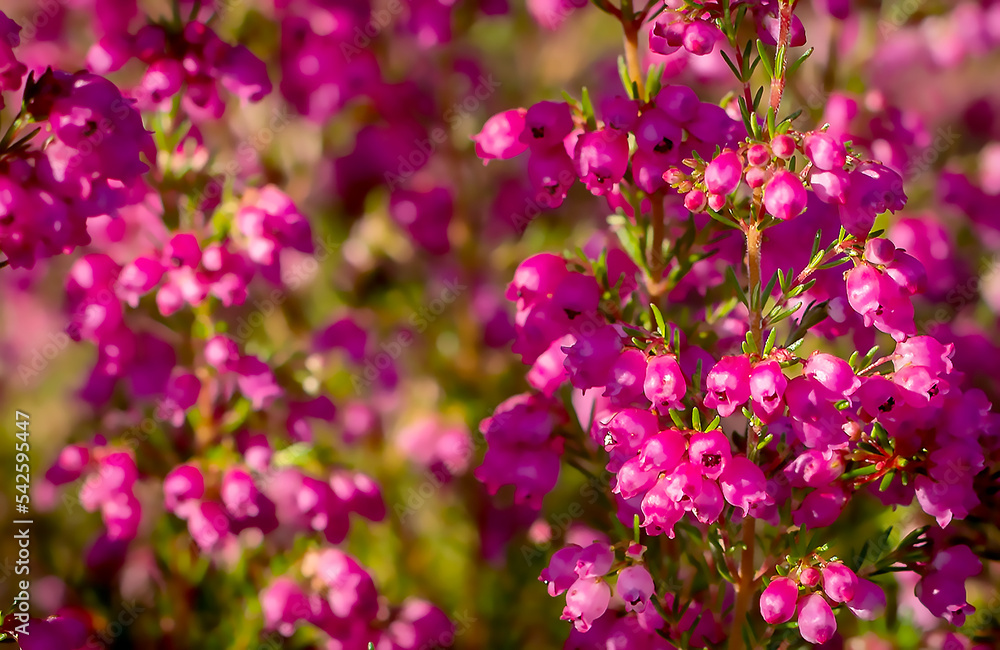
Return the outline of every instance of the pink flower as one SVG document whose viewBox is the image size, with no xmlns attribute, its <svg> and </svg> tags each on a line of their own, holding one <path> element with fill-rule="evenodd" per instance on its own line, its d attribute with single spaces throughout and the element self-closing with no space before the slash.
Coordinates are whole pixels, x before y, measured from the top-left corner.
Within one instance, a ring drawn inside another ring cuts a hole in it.
<svg viewBox="0 0 1000 650">
<path fill-rule="evenodd" d="M 761 615 L 768 624 L 775 625 L 783 623 L 791 619 L 795 612 L 798 595 L 798 587 L 794 581 L 786 577 L 778 577 L 771 581 L 769 585 L 765 588 L 760 597 L 760 607 Z"/>
<path fill-rule="evenodd" d="M 764 205 L 768 214 L 783 221 L 788 220 L 799 215 L 805 210 L 808 198 L 806 191 L 798 177 L 794 174 L 782 169 L 775 172 L 773 176 L 766 186 L 764 192 Z"/>
<path fill-rule="evenodd" d="M 762 470 L 755 464 L 744 456 L 740 456 L 731 458 L 719 478 L 719 483 L 726 500 L 735 507 L 742 509 L 744 516 L 748 514 L 751 506 L 764 503 L 769 499 L 766 490 L 766 478 Z"/>
<path fill-rule="evenodd" d="M 717 409 L 721 416 L 728 417 L 750 398 L 750 362 L 745 356 L 731 356 L 722 358 L 712 369 L 708 374 L 706 382 L 708 391 L 705 397 L 705 406 Z"/>
<path fill-rule="evenodd" d="M 683 373 L 676 359 L 671 356 L 657 356 L 650 360 L 646 368 L 643 390 L 646 397 L 663 413 L 670 409 L 682 408 L 681 401 L 685 395 L 687 386 Z"/>
<path fill-rule="evenodd" d="M 617 595 L 626 602 L 626 611 L 643 612 L 655 590 L 654 583 L 649 572 L 642 564 L 623 568 L 619 573 L 616 588 Z"/>
<path fill-rule="evenodd" d="M 833 636 L 837 628 L 836 620 L 828 602 L 820 594 L 812 594 L 803 597 L 800 602 L 798 619 L 799 631 L 803 639 L 810 643 L 819 644 L 825 643 Z"/>
<path fill-rule="evenodd" d="M 507 159 L 512 158 L 524 152 L 529 146 L 520 139 L 526 127 L 526 109 L 519 108 L 505 111 L 497 114 L 487 120 L 480 132 L 471 138 L 475 142 L 476 155 L 487 164 L 490 159 Z"/>
<path fill-rule="evenodd" d="M 705 478 L 717 479 L 724 471 L 732 455 L 730 441 L 720 430 L 705 432 L 697 432 L 692 434 L 689 441 L 689 452 L 690 462 L 700 469 Z"/>
<path fill-rule="evenodd" d="M 608 607 L 611 595 L 611 588 L 601 577 L 596 578 L 582 578 L 573 583 L 566 594 L 566 606 L 563 611 L 561 619 L 571 621 L 579 632 L 588 632 L 595 620 L 604 614 Z"/>
<path fill-rule="evenodd" d="M 711 162 L 705 170 L 705 183 L 709 191 L 714 194 L 727 195 L 735 191 L 739 185 L 742 175 L 742 161 L 737 153 L 727 150 L 722 153 Z"/>
<path fill-rule="evenodd" d="M 823 589 L 827 596 L 835 602 L 844 603 L 852 600 L 855 596 L 858 580 L 856 574 L 844 564 L 835 562 L 830 562 L 822 570 Z"/>
<path fill-rule="evenodd" d="M 863 620 L 871 621 L 877 619 L 886 605 L 886 596 L 881 587 L 864 578 L 858 578 L 854 597 L 845 603 L 855 616 Z"/>
</svg>

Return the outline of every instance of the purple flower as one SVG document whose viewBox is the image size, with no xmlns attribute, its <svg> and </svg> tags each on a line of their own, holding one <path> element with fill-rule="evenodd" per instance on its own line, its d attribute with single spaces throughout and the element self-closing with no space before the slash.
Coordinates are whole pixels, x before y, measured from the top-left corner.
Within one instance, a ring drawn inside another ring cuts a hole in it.
<svg viewBox="0 0 1000 650">
<path fill-rule="evenodd" d="M 649 534 L 655 535 L 665 531 L 669 537 L 674 538 L 673 526 L 683 517 L 685 511 L 668 492 L 671 487 L 671 482 L 664 478 L 658 481 L 644 496 L 641 503 L 641 512 L 644 517 L 641 524 Z"/>
<path fill-rule="evenodd" d="M 712 52 L 717 41 L 723 38 L 723 36 L 718 28 L 706 21 L 696 20 L 689 23 L 687 23 L 684 29 L 682 42 L 685 49 L 692 54 L 699 56 L 707 55 Z"/>
<path fill-rule="evenodd" d="M 277 384 L 273 372 L 265 362 L 252 355 L 248 355 L 241 358 L 238 363 L 235 371 L 238 375 L 237 382 L 240 390 L 251 403 L 251 408 L 256 411 L 265 410 L 278 397 L 283 394 L 283 390 Z"/>
<path fill-rule="evenodd" d="M 830 354 L 814 352 L 807 360 L 803 367 L 803 374 L 814 380 L 827 391 L 827 397 L 832 400 L 839 400 L 852 396 L 861 385 L 861 381 L 847 362 Z"/>
<path fill-rule="evenodd" d="M 858 578 L 854 597 L 845 603 L 856 617 L 863 620 L 870 621 L 877 619 L 886 606 L 886 597 L 882 588 L 876 584 L 864 578 Z"/>
<path fill-rule="evenodd" d="M 583 389 L 606 386 L 611 379 L 611 371 L 622 348 L 621 339 L 616 329 L 610 325 L 605 325 L 590 334 L 580 334 L 573 344 L 561 348 L 566 354 L 565 366 L 569 370 L 571 383 L 574 387 Z"/>
<path fill-rule="evenodd" d="M 574 160 L 578 176 L 592 193 L 599 196 L 607 194 L 623 177 L 627 169 L 629 157 L 628 137 L 615 129 L 604 129 L 582 134 L 577 141 L 574 153 Z"/>
<path fill-rule="evenodd" d="M 837 205 L 842 205 L 846 202 L 850 181 L 847 173 L 838 169 L 827 171 L 811 171 L 809 179 L 810 187 L 819 199 L 825 203 Z"/>
<path fill-rule="evenodd" d="M 553 209 L 559 207 L 563 202 L 571 188 L 577 179 L 576 171 L 573 161 L 561 147 L 544 150 L 533 150 L 528 159 L 527 174 L 533 188 L 543 196 L 538 197 L 538 201 L 544 208 Z"/>
<path fill-rule="evenodd" d="M 803 500 L 799 508 L 792 513 L 793 522 L 797 525 L 804 526 L 813 529 L 829 526 L 836 522 L 842 511 L 846 502 L 846 496 L 842 488 L 829 486 L 813 490 Z"/>
<path fill-rule="evenodd" d="M 641 115 L 635 128 L 636 143 L 638 150 L 661 155 L 670 155 L 672 160 L 676 160 L 683 135 L 682 129 L 668 113 L 657 107 L 645 110 Z"/>
<path fill-rule="evenodd" d="M 392 194 L 390 201 L 390 213 L 394 221 L 408 232 L 412 239 L 420 246 L 433 255 L 444 255 L 451 249 L 448 234 L 448 228 L 454 213 L 454 203 L 452 194 L 447 188 L 437 187 L 427 191 L 397 190 Z"/>
<path fill-rule="evenodd" d="M 626 499 L 635 497 L 645 493 L 658 479 L 660 470 L 650 467 L 642 467 L 641 456 L 633 456 L 624 462 L 618 470 L 616 476 L 617 482 L 613 490 L 615 494 L 620 494 Z"/>
<path fill-rule="evenodd" d="M 562 144 L 563 139 L 573 130 L 574 126 L 571 109 L 567 103 L 563 102 L 542 101 L 527 109 L 525 116 L 525 127 L 519 138 L 521 142 L 526 144 L 534 150 L 545 150 Z"/>
<path fill-rule="evenodd" d="M 309 617 L 312 612 L 308 599 L 301 588 L 291 578 L 279 577 L 260 592 L 259 596 L 264 619 L 264 629 L 277 630 L 284 636 L 291 636 L 298 621 Z"/>
<path fill-rule="evenodd" d="M 555 552 L 550 559 L 548 566 L 540 573 L 539 580 L 546 584 L 549 595 L 555 597 L 565 592 L 578 578 L 576 571 L 577 561 L 582 551 L 580 546 L 571 544 Z"/>
<path fill-rule="evenodd" d="M 611 547 L 606 544 L 594 543 L 582 549 L 577 557 L 575 572 L 578 578 L 589 578 L 602 577 L 609 572 L 614 561 L 614 553 Z"/>
<path fill-rule="evenodd" d="M 967 615 L 974 612 L 975 608 L 966 601 L 965 581 L 982 571 L 982 563 L 969 547 L 964 545 L 957 545 L 936 553 L 927 573 L 920 579 L 915 588 L 915 594 L 922 604 L 934 615 L 945 619 L 953 625 L 962 626 Z"/>
<path fill-rule="evenodd" d="M 840 454 L 831 450 L 808 449 L 799 454 L 791 463 L 784 468 L 783 472 L 793 487 L 819 487 L 829 484 L 841 475 L 844 470 L 844 465 Z"/>
<path fill-rule="evenodd" d="M 768 624 L 773 625 L 784 623 L 791 619 L 795 612 L 798 595 L 798 587 L 794 581 L 786 577 L 778 577 L 771 581 L 769 585 L 765 588 L 760 597 L 760 607 L 761 615 Z"/>
</svg>

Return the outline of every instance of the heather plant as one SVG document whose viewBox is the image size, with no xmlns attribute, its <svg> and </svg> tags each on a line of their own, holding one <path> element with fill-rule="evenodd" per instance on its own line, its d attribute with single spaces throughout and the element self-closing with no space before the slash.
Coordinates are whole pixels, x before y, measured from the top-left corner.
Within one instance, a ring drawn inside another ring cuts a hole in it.
<svg viewBox="0 0 1000 650">
<path fill-rule="evenodd" d="M 773 0 L 393 0 L 75 1 L 12 4 L 0 13 L 0 241 L 2 403 L 16 418 L 11 460 L 31 470 L 31 488 L 4 490 L 3 516 L 33 521 L 0 541 L 0 563 L 31 538 L 29 585 L 9 562 L 0 564 L 0 637 L 28 650 L 103 648 L 741 648 L 988 649 L 1000 644 L 998 569 L 1000 295 L 996 100 L 983 87 L 1000 42 L 1000 4 Z"/>
</svg>

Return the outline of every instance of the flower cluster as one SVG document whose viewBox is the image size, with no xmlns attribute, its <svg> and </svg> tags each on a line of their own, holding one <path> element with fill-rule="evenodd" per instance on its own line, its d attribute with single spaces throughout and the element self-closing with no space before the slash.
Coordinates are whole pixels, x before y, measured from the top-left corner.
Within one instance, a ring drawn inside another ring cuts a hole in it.
<svg viewBox="0 0 1000 650">
<path fill-rule="evenodd" d="M 91 242 L 86 220 L 103 215 L 116 215 L 121 208 L 133 203 L 135 194 L 141 190 L 143 175 L 157 156 L 152 137 L 145 129 L 138 111 L 114 84 L 102 77 L 85 72 L 70 73 L 48 69 L 36 79 L 33 73 L 25 78 L 26 67 L 18 61 L 12 47 L 18 46 L 20 28 L 0 12 L 0 26 L 6 34 L 1 92 L 23 88 L 21 108 L 0 144 L 0 185 L 3 189 L 0 205 L 0 247 L 11 267 L 32 268 L 38 260 L 66 253 Z"/>
</svg>

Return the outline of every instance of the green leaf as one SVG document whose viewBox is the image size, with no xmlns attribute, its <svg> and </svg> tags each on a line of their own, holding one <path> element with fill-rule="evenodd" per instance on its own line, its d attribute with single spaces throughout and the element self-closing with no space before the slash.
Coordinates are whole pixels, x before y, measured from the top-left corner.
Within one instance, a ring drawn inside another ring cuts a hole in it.
<svg viewBox="0 0 1000 650">
<path fill-rule="evenodd" d="M 845 481 L 851 481 L 859 477 L 871 475 L 879 470 L 876 464 L 870 464 L 849 471 L 844 473 L 841 478 Z"/>
<path fill-rule="evenodd" d="M 581 106 L 582 112 L 587 122 L 588 130 L 596 130 L 596 121 L 594 108 L 590 98 L 588 89 L 584 86 L 582 89 Z"/>
<path fill-rule="evenodd" d="M 671 418 L 675 424 L 679 429 L 686 429 L 688 428 L 684 422 L 681 416 L 682 416 L 681 412 L 676 409 L 669 409 L 669 414 Z"/>
<path fill-rule="evenodd" d="M 739 296 L 742 302 L 749 307 L 749 302 L 745 292 L 736 276 L 732 266 L 727 266 L 726 269 L 727 278 Z"/>
<path fill-rule="evenodd" d="M 649 305 L 655 319 L 658 333 L 666 340 L 667 338 L 667 329 L 662 314 L 659 309 L 653 302 Z"/>
<path fill-rule="evenodd" d="M 742 82 L 744 79 L 741 72 L 733 62 L 724 50 L 720 50 L 721 55 L 735 76 L 737 80 Z"/>
<path fill-rule="evenodd" d="M 766 303 L 767 299 L 771 296 L 776 282 L 777 282 L 778 278 L 777 272 L 775 272 L 765 287 L 762 291 L 760 296 L 761 300 L 761 306 Z"/>
<path fill-rule="evenodd" d="M 647 74 L 646 87 L 647 96 L 651 99 L 655 98 L 661 89 L 663 72 L 665 68 L 665 64 L 659 64 L 650 67 Z"/>
<path fill-rule="evenodd" d="M 815 47 L 810 47 L 806 52 L 801 55 L 798 59 L 789 66 L 787 70 L 786 77 L 791 77 L 802 63 L 804 63 L 810 56 L 814 51 Z"/>
<path fill-rule="evenodd" d="M 776 336 L 776 328 L 772 328 L 769 332 L 767 337 L 762 355 L 767 356 L 773 348 Z"/>
<path fill-rule="evenodd" d="M 769 57 L 766 52 L 764 44 L 761 40 L 757 39 L 756 44 L 758 53 L 769 82 L 774 76 L 774 69 Z"/>
<path fill-rule="evenodd" d="M 702 431 L 701 424 L 701 415 L 699 410 L 697 407 L 693 407 L 691 412 L 692 418 L 692 422 L 694 430 Z"/>
</svg>

